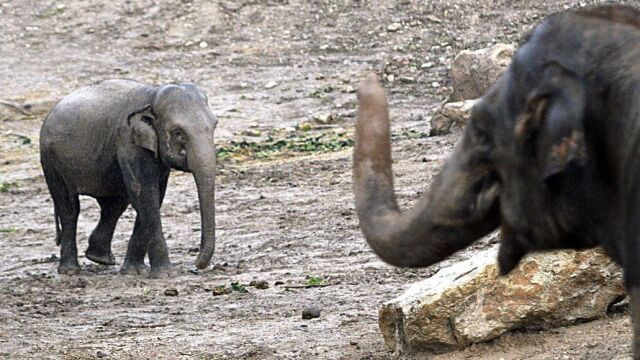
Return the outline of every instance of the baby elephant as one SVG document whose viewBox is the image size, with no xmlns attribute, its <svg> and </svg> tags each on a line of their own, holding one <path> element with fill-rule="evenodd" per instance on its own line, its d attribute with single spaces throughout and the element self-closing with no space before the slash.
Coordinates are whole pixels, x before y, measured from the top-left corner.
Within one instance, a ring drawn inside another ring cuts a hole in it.
<svg viewBox="0 0 640 360">
<path fill-rule="evenodd" d="M 208 107 L 206 95 L 193 84 L 187 83 L 152 86 L 129 80 L 107 80 L 78 90 L 63 98 L 48 115 L 43 124 L 40 135 L 41 162 L 48 187 L 53 198 L 56 227 L 56 243 L 61 246 L 61 257 L 57 272 L 64 274 L 76 274 L 80 269 L 77 258 L 76 227 L 80 209 L 78 195 L 88 195 L 97 199 L 101 209 L 100 221 L 89 238 L 89 244 L 85 254 L 88 259 L 101 264 L 114 265 L 116 260 L 111 252 L 111 241 L 117 221 L 130 203 L 136 211 L 137 216 L 121 272 L 128 274 L 145 273 L 144 258 L 148 252 L 152 277 L 170 276 L 173 272 L 162 230 L 160 210 L 171 168 L 193 173 L 198 190 L 202 228 L 200 250 L 195 264 L 201 269 L 208 267 L 215 248 L 215 225 L 214 190 L 216 159 L 213 138 L 217 120 Z"/>
</svg>

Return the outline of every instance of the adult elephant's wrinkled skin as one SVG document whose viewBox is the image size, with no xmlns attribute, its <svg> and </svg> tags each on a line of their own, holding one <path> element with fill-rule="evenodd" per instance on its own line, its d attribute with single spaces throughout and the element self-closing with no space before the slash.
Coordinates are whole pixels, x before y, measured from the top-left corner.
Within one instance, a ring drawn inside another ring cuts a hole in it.
<svg viewBox="0 0 640 360">
<path fill-rule="evenodd" d="M 610 257 L 623 266 L 634 320 L 634 358 L 640 360 L 640 11 L 631 7 L 611 5 L 559 13 L 549 17 L 536 27 L 515 55 L 509 68 L 473 109 L 471 119 L 453 153 L 427 193 L 406 213 L 400 212 L 394 195 L 390 148 L 388 110 L 384 92 L 374 75 L 364 81 L 358 90 L 359 107 L 354 154 L 354 191 L 361 228 L 372 249 L 384 260 L 393 265 L 409 267 L 427 266 L 440 261 L 498 227 L 503 231 L 498 260 L 501 273 L 508 274 L 528 252 L 567 248 L 580 249 L 601 245 Z"/>
<path fill-rule="evenodd" d="M 138 214 L 121 271 L 130 274 L 145 273 L 144 257 L 148 252 L 152 276 L 170 276 L 173 272 L 161 226 L 160 210 L 171 168 L 192 172 L 198 189 L 202 227 L 200 251 L 196 263 L 199 269 L 208 266 L 214 251 L 215 239 L 214 185 L 216 161 L 213 140 L 217 120 L 208 108 L 206 95 L 193 84 L 187 83 L 152 86 L 129 80 L 107 80 L 78 90 L 63 98 L 48 115 L 43 124 L 40 135 L 41 162 L 54 205 L 57 235 L 56 240 L 61 247 L 61 256 L 58 269 L 60 273 L 73 274 L 81 270 L 77 259 L 76 226 L 80 209 L 78 195 L 90 195 L 98 200 L 101 210 L 100 221 L 90 237 L 86 257 L 98 263 L 113 265 L 115 260 L 111 252 L 111 241 L 117 220 L 130 203 Z"/>
</svg>

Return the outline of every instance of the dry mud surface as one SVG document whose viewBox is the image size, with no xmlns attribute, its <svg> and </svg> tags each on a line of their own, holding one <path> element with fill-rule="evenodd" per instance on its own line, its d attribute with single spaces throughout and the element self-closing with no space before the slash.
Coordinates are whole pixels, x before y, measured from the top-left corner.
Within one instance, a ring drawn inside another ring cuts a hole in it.
<svg viewBox="0 0 640 360">
<path fill-rule="evenodd" d="M 395 357 L 385 348 L 377 327 L 377 311 L 381 303 L 398 295 L 411 283 L 429 276 L 448 263 L 469 257 L 496 239 L 485 239 L 444 263 L 422 270 L 395 269 L 381 262 L 369 250 L 358 229 L 351 191 L 350 151 L 257 161 L 223 161 L 218 169 L 217 200 L 218 242 L 212 268 L 193 273 L 200 223 L 195 185 L 190 175 L 173 172 L 161 214 L 172 261 L 181 269 L 178 276 L 167 281 L 117 274 L 117 268 L 96 265 L 81 257 L 82 275 L 69 277 L 56 274 L 53 209 L 38 162 L 38 132 L 43 116 L 0 115 L 0 358 L 132 358 L 159 358 L 268 359 L 272 358 L 383 359 Z M 218 141 L 240 137 L 248 126 L 266 133 L 305 122 L 321 113 L 334 113 L 339 128 L 353 128 L 356 84 L 369 70 L 394 76 L 387 84 L 396 134 L 426 132 L 426 119 L 449 92 L 448 66 L 458 50 L 483 48 L 494 42 L 518 42 L 537 20 L 554 11 L 601 1 L 445 1 L 269 0 L 207 1 L 197 0 L 59 1 L 0 0 L 0 100 L 16 103 L 52 101 L 82 85 L 116 76 L 157 83 L 185 80 L 197 82 L 208 92 L 211 106 L 219 118 Z M 631 328 L 627 312 L 621 312 L 598 321 L 555 330 L 507 334 L 492 342 L 436 357 L 442 359 L 628 359 Z M 393 143 L 398 196 L 405 208 L 421 194 L 452 148 L 459 134 L 435 137 L 397 136 Z M 99 215 L 95 200 L 82 197 L 77 236 L 81 254 Z M 119 222 L 113 246 L 118 261 L 123 258 L 135 214 L 129 208 Z M 322 309 L 319 319 L 302 320 L 302 308 L 310 303 Z M 246 290 L 213 296 L 218 285 L 244 284 Z M 267 290 L 249 286 L 250 281 L 267 281 Z M 320 277 L 323 287 L 302 287 Z M 178 296 L 165 296 L 166 289 L 177 289 Z"/>
</svg>

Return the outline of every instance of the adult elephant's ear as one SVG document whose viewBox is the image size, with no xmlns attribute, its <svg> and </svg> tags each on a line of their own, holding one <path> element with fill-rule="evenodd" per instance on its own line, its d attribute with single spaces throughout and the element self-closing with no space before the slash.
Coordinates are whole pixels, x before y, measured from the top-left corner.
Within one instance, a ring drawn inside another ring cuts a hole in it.
<svg viewBox="0 0 640 360">
<path fill-rule="evenodd" d="M 130 113 L 127 119 L 127 122 L 130 127 L 132 134 L 132 138 L 135 144 L 153 152 L 155 157 L 157 157 L 158 149 L 158 141 L 156 132 L 153 125 L 156 120 L 151 111 L 151 105 L 147 105 Z"/>
<path fill-rule="evenodd" d="M 565 173 L 581 168 L 586 164 L 587 156 L 583 123 L 586 105 L 586 93 L 582 81 L 574 74 L 568 71 L 557 64 L 549 64 L 545 69 L 540 85 L 529 97 L 527 103 L 527 109 L 519 118 L 515 128 L 515 137 L 526 143 L 535 141 L 535 153 L 541 164 L 545 182 L 549 185 L 553 185 Z"/>
</svg>

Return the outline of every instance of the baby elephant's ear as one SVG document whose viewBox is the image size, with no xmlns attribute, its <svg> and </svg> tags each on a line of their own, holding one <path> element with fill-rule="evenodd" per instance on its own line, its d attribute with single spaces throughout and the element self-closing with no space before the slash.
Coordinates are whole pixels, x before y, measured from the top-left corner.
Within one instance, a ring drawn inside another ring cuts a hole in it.
<svg viewBox="0 0 640 360">
<path fill-rule="evenodd" d="M 157 157 L 158 149 L 158 141 L 156 132 L 153 125 L 156 120 L 151 111 L 151 105 L 147 105 L 129 114 L 127 121 L 130 127 L 133 141 L 137 145 L 154 153 L 154 157 Z"/>
</svg>

